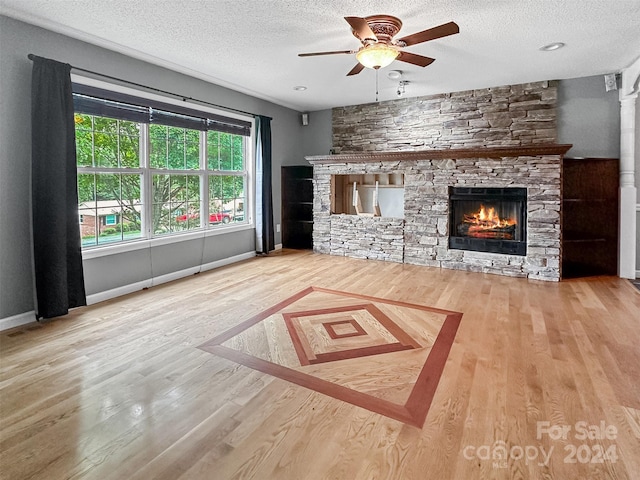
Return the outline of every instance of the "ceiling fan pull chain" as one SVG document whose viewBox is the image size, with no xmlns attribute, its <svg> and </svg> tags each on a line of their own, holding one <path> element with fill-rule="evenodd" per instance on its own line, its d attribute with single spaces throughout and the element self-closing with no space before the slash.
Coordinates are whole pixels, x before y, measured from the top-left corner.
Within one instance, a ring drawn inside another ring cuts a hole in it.
<svg viewBox="0 0 640 480">
<path fill-rule="evenodd" d="M 377 68 L 376 70 L 375 68 L 376 76 L 375 74 L 376 82 L 376 100 L 374 101 L 378 102 L 378 76 L 379 68 Z"/>
</svg>

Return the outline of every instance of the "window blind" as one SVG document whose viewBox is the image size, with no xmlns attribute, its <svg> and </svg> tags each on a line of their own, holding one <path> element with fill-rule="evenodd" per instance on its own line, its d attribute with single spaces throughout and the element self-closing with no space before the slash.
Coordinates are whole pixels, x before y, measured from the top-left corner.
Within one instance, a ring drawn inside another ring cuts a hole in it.
<svg viewBox="0 0 640 480">
<path fill-rule="evenodd" d="M 144 123 L 159 124 L 206 131 L 212 130 L 246 136 L 251 136 L 251 122 L 206 112 L 187 107 L 175 105 L 122 93 L 74 83 L 72 86 L 73 90 L 74 108 L 76 112 Z"/>
</svg>

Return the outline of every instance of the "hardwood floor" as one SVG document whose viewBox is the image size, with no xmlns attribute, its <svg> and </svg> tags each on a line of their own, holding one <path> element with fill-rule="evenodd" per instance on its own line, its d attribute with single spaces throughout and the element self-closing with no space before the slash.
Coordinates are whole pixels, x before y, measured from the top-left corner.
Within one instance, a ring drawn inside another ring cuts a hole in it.
<svg viewBox="0 0 640 480">
<path fill-rule="evenodd" d="M 85 308 L 48 324 L 34 324 L 0 333 L 1 365 L 0 479 L 286 479 L 398 479 L 640 479 L 640 293 L 628 281 L 612 277 L 596 277 L 552 283 L 284 250 Z M 288 350 L 288 328 L 270 329 L 262 325 L 244 331 L 238 326 L 309 287 L 351 293 L 463 314 L 422 428 L 264 373 L 201 348 L 226 332 L 244 332 L 220 344 L 304 372 L 321 372 L 323 379 L 401 404 L 412 374 L 392 369 L 410 364 L 409 355 L 423 355 L 419 347 L 392 353 L 294 366 L 300 358 L 332 354 L 344 345 L 366 348 L 369 336 L 379 345 L 397 341 L 425 348 L 442 322 L 436 318 L 420 333 L 417 319 L 401 312 L 382 328 L 364 313 L 345 314 L 346 308 L 335 307 L 335 318 L 311 302 L 307 305 L 317 320 L 289 312 L 290 321 L 317 325 L 307 344 Z M 345 364 L 368 361 L 372 373 L 360 381 Z M 399 387 L 389 388 L 386 366 Z M 392 363 L 383 355 L 407 355 Z"/>
</svg>

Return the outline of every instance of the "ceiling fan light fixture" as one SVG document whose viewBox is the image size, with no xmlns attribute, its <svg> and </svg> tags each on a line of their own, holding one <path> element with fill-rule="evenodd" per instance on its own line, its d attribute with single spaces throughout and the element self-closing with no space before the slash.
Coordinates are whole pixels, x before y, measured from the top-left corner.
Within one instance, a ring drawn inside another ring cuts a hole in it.
<svg viewBox="0 0 640 480">
<path fill-rule="evenodd" d="M 356 54 L 357 59 L 364 67 L 375 69 L 383 68 L 389 65 L 398 57 L 400 53 L 398 49 L 392 46 L 382 43 L 374 43 L 363 46 Z"/>
</svg>

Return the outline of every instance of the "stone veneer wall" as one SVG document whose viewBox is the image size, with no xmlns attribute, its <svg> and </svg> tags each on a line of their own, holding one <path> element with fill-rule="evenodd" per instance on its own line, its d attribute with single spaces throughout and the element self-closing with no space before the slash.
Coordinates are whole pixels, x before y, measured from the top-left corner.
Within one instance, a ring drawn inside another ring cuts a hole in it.
<svg viewBox="0 0 640 480">
<path fill-rule="evenodd" d="M 543 148 L 557 142 L 556 114 L 557 81 L 545 81 L 519 85 L 505 86 L 337 108 L 332 111 L 333 152 L 338 154 L 317 161 L 307 156 L 314 166 L 314 248 L 316 252 L 393 261 L 555 281 L 560 280 L 560 261 L 561 153 Z M 448 191 L 449 186 L 527 187 L 527 256 L 516 256 L 448 249 L 449 218 Z M 332 174 L 363 174 L 368 173 L 402 173 L 405 180 L 405 219 L 358 217 L 330 214 L 330 180 Z M 502 152 L 510 147 L 528 152 L 497 154 L 481 150 L 493 147 Z M 411 151 L 410 159 L 393 160 L 393 155 Z M 390 158 L 376 157 L 383 152 L 390 152 Z M 466 155 L 474 149 L 474 156 Z"/>
<path fill-rule="evenodd" d="M 314 162 L 314 157 L 307 157 L 314 165 L 314 252 L 403 262 L 408 263 L 554 281 L 560 280 L 560 252 L 561 154 L 495 158 L 448 158 L 403 160 L 357 162 L 341 159 L 337 156 L 335 162 Z M 527 187 L 527 256 L 519 256 L 448 249 L 449 217 L 448 186 Z M 330 214 L 331 196 L 331 174 L 363 174 L 368 173 L 403 173 L 405 181 L 405 219 L 362 217 Z M 399 235 L 399 226 L 403 226 L 403 241 Z M 398 259 L 402 248 L 402 260 Z"/>
<path fill-rule="evenodd" d="M 450 93 L 336 108 L 332 110 L 333 153 L 342 153 L 453 148 L 527 145 L 539 143 L 555 143 L 557 139 L 556 117 L 557 81 L 544 81 L 533 83 Z"/>
<path fill-rule="evenodd" d="M 399 218 L 369 217 L 344 214 L 330 215 L 330 239 L 328 247 L 330 254 L 358 258 L 400 262 L 404 262 L 404 220 Z"/>
</svg>

